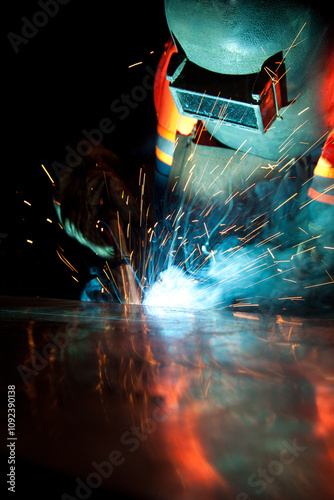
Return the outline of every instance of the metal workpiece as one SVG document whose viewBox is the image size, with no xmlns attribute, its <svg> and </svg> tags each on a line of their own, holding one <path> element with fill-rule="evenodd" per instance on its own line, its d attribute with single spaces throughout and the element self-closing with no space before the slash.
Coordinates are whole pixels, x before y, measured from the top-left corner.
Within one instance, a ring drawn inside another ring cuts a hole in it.
<svg viewBox="0 0 334 500">
<path fill-rule="evenodd" d="M 159 500 L 278 499 L 295 500 L 334 497 L 333 481 L 334 464 L 333 413 L 334 369 L 333 360 L 334 320 L 330 318 L 305 318 L 244 312 L 239 310 L 221 312 L 171 309 L 160 307 L 70 301 L 66 300 L 2 297 L 0 311 L 3 366 L 6 372 L 6 385 L 14 384 L 16 389 L 16 441 L 17 478 L 28 496 L 32 491 L 37 498 L 86 499 L 91 498 Z M 48 482 L 47 487 L 35 478 L 44 476 Z"/>
</svg>

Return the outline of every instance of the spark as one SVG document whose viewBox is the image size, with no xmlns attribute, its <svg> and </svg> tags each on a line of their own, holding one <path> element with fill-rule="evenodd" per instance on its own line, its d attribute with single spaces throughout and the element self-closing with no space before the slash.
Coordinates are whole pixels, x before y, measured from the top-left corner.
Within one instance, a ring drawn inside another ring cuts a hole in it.
<svg viewBox="0 0 334 500">
<path fill-rule="evenodd" d="M 302 251 L 295 253 L 297 254 L 292 255 L 291 260 L 295 257 L 295 256 L 300 255 L 306 252 L 311 251 L 317 248 L 315 247 L 317 246 L 313 246 L 313 247 L 306 249 Z"/>
<path fill-rule="evenodd" d="M 248 319 L 255 320 L 259 321 L 260 318 L 252 313 L 253 314 L 241 312 L 232 312 L 233 316 L 236 317 Z"/>
<path fill-rule="evenodd" d="M 244 153 L 242 157 L 240 158 L 240 162 L 243 160 L 252 148 L 253 147 L 249 147 L 249 149 L 245 152 Z M 239 169 L 240 163 L 237 168 L 236 167 L 235 172 L 237 169 L 238 167 Z"/>
<path fill-rule="evenodd" d="M 128 66 L 128 70 L 129 69 L 136 66 L 140 65 L 144 62 L 143 61 L 139 61 L 141 62 L 134 63 Z"/>
<path fill-rule="evenodd" d="M 28 205 L 28 206 L 32 206 L 31 203 L 26 200 L 24 200 L 24 203 Z"/>
<path fill-rule="evenodd" d="M 64 262 L 71 270 L 76 272 L 77 274 L 78 272 L 66 258 L 62 255 L 60 253 L 57 249 L 56 252 L 61 261 Z"/>
<path fill-rule="evenodd" d="M 116 288 L 118 288 L 116 281 L 110 268 L 108 261 L 106 261 L 106 265 L 107 267 L 112 280 L 113 280 L 113 282 Z M 105 273 L 106 275 L 106 272 Z"/>
<path fill-rule="evenodd" d="M 183 192 L 185 192 L 187 188 L 189 182 L 191 178 L 193 172 L 190 172 L 189 176 L 185 185 L 183 189 Z"/>
<path fill-rule="evenodd" d="M 314 175 L 313 174 L 310 178 L 305 181 L 302 185 L 302 187 L 306 185 L 308 183 L 314 179 Z"/>
<path fill-rule="evenodd" d="M 105 268 L 103 268 L 103 271 L 106 276 L 109 281 L 111 278 L 108 274 Z"/>
<path fill-rule="evenodd" d="M 269 222 L 270 221 L 267 221 L 260 226 L 256 228 L 247 235 L 246 234 L 246 238 L 247 238 L 252 234 L 257 231 L 259 231 L 262 227 L 266 226 Z"/>
<path fill-rule="evenodd" d="M 287 50 L 287 51 L 279 65 L 277 69 L 279 68 L 286 58 L 291 49 L 295 46 L 295 43 L 299 36 L 302 31 L 306 25 L 307 23 L 305 22 L 299 31 L 296 36 Z"/>
<path fill-rule="evenodd" d="M 241 304 L 233 304 L 232 307 L 258 307 L 259 305 L 260 304 L 252 303 L 243 303 Z"/>
<path fill-rule="evenodd" d="M 29 239 L 25 240 L 30 244 L 33 244 L 33 241 Z"/>
<path fill-rule="evenodd" d="M 329 132 L 327 131 L 318 139 L 302 154 L 296 159 L 295 159 L 293 164 L 290 166 L 292 166 L 299 161 L 302 157 L 306 155 L 306 153 L 310 150 L 317 144 L 323 140 Z"/>
<path fill-rule="evenodd" d="M 219 166 L 219 164 L 217 164 L 210 173 L 210 176 Z"/>
<path fill-rule="evenodd" d="M 264 212 L 264 213 L 258 216 L 252 220 L 251 219 L 251 223 L 252 223 L 259 218 L 265 215 L 267 212 Z"/>
<path fill-rule="evenodd" d="M 281 273 L 280 272 L 276 274 L 270 276 L 259 281 L 255 283 L 253 283 L 245 287 L 245 288 L 249 288 L 250 287 L 258 284 L 279 275 L 283 273 L 285 273 L 294 269 L 296 268 L 294 267 L 293 267 L 286 270 Z"/>
<path fill-rule="evenodd" d="M 325 270 L 327 274 L 332 281 L 334 281 L 332 276 L 331 276 L 327 270 Z"/>
<path fill-rule="evenodd" d="M 297 132 L 302 126 L 306 124 L 308 120 L 307 120 L 301 124 L 296 128 L 293 131 L 283 142 L 280 146 L 281 149 L 279 149 L 280 153 L 286 146 L 282 147 L 284 143 L 285 143 L 289 140 L 291 136 Z M 282 171 L 284 167 L 279 170 L 280 173 Z"/>
<path fill-rule="evenodd" d="M 299 209 L 303 209 L 304 207 L 308 205 L 312 202 L 316 200 L 334 188 L 334 184 L 332 184 L 321 193 L 320 193 L 315 197 L 313 198 L 309 201 L 305 203 L 301 206 L 300 205 Z"/>
<path fill-rule="evenodd" d="M 244 193 L 256 185 L 256 183 L 254 183 L 251 185 L 243 191 L 241 192 L 239 196 L 243 195 Z"/>
<path fill-rule="evenodd" d="M 330 281 L 330 282 L 323 283 L 311 285 L 306 286 L 303 288 L 307 289 L 309 288 L 322 286 L 332 284 L 334 283 L 334 281 Z"/>
<path fill-rule="evenodd" d="M 309 109 L 309 107 L 306 107 L 306 108 L 299 112 L 298 115 L 300 115 Z"/>
<path fill-rule="evenodd" d="M 275 259 L 274 255 L 273 254 L 269 248 L 267 248 L 268 251 L 273 259 Z"/>
<path fill-rule="evenodd" d="M 105 291 L 110 295 L 111 295 L 109 291 L 97 276 L 96 279 L 98 281 L 102 288 L 102 292 Z"/>
<path fill-rule="evenodd" d="M 235 156 L 247 141 L 248 140 L 244 140 L 243 142 L 235 152 L 234 155 Z"/>
<path fill-rule="evenodd" d="M 256 167 L 255 168 L 251 173 L 246 179 L 246 183 L 250 177 L 254 174 L 257 169 L 261 167 L 262 169 L 261 164 L 261 163 Z"/>
<path fill-rule="evenodd" d="M 293 198 L 298 195 L 298 192 L 296 193 L 283 202 L 283 203 L 273 210 L 276 211 L 280 208 L 286 203 Z"/>
<path fill-rule="evenodd" d="M 55 185 L 53 178 L 51 176 L 43 164 L 41 164 L 41 166 L 47 175 L 53 185 Z"/>
<path fill-rule="evenodd" d="M 306 243 L 315 239 L 317 239 L 321 237 L 323 235 L 317 235 L 319 236 L 314 236 L 311 238 L 302 242 L 292 246 L 292 248 L 298 247 L 298 246 Z"/>
<path fill-rule="evenodd" d="M 283 297 L 276 299 L 279 300 L 293 300 L 291 301 L 296 300 L 306 300 L 301 296 L 293 297 L 289 297 L 285 296 L 287 297 Z"/>
<path fill-rule="evenodd" d="M 225 204 L 226 205 L 240 192 L 238 191 L 237 191 L 233 194 L 232 194 L 226 199 Z"/>
</svg>

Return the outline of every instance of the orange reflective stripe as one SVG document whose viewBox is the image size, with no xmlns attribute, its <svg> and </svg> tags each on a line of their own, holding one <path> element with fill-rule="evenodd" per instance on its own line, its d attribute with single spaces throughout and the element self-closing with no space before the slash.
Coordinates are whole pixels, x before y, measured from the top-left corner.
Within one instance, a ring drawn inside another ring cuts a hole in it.
<svg viewBox="0 0 334 500">
<path fill-rule="evenodd" d="M 309 188 L 308 192 L 308 196 L 314 200 L 319 201 L 319 202 L 331 205 L 334 205 L 334 196 L 317 192 L 315 189 L 311 188 Z"/>
<path fill-rule="evenodd" d="M 175 144 L 174 142 L 164 139 L 162 136 L 158 135 L 157 137 L 156 144 L 159 150 L 168 155 L 173 157 L 174 154 Z"/>
<path fill-rule="evenodd" d="M 155 150 L 157 158 L 164 163 L 170 166 L 172 165 L 173 161 L 173 157 L 165 153 L 158 148 L 158 146 L 156 146 Z"/>
<path fill-rule="evenodd" d="M 170 141 L 174 143 L 175 142 L 176 134 L 175 132 L 172 132 L 166 129 L 159 124 L 158 125 L 157 130 L 158 134 L 162 136 L 165 139 Z"/>
<path fill-rule="evenodd" d="M 324 177 L 330 178 L 334 178 L 334 165 L 331 164 L 331 162 L 322 156 L 319 159 L 314 172 L 314 175 L 318 175 Z"/>
</svg>

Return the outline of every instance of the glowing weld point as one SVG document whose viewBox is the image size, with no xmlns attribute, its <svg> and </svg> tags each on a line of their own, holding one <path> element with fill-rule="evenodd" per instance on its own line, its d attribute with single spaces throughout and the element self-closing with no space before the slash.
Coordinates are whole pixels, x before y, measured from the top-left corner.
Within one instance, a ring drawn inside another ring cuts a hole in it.
<svg viewBox="0 0 334 500">
<path fill-rule="evenodd" d="M 173 266 L 160 274 L 160 279 L 156 282 L 155 282 L 146 295 L 143 304 L 153 306 L 160 306 L 170 308 L 204 308 L 203 297 L 200 297 L 198 286 L 196 281 L 188 276 L 179 268 L 175 266 Z"/>
</svg>

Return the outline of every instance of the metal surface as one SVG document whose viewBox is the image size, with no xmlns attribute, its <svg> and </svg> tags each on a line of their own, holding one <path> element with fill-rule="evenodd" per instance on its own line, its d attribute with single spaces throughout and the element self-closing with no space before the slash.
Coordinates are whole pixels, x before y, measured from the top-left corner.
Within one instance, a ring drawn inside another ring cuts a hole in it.
<svg viewBox="0 0 334 500">
<path fill-rule="evenodd" d="M 3 365 L 7 375 L 1 385 L 16 384 L 16 432 L 17 484 L 24 498 L 31 496 L 51 499 L 124 498 L 149 500 L 280 499 L 287 500 L 333 498 L 334 450 L 333 392 L 334 388 L 334 320 L 329 318 L 270 317 L 240 312 L 228 313 L 184 311 L 136 306 L 85 303 L 58 300 L 2 297 L 0 310 Z M 4 422 L 1 429 L 6 436 L 7 429 Z M 4 444 L 1 453 L 9 454 Z M 41 483 L 44 476 L 48 484 Z"/>
</svg>

